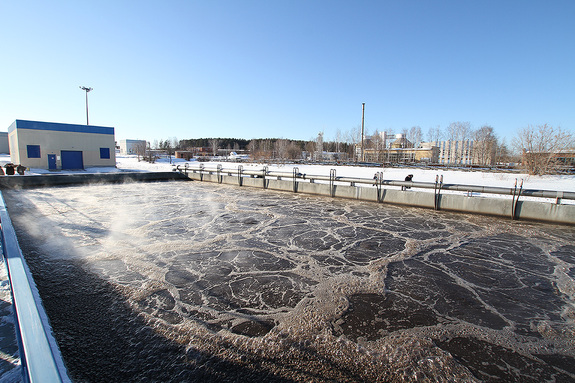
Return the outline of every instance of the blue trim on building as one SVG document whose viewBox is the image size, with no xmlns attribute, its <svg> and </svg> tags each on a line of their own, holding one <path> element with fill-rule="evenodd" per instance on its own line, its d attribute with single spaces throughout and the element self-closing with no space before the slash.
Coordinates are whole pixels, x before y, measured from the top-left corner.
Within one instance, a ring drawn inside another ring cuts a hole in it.
<svg viewBox="0 0 575 383">
<path fill-rule="evenodd" d="M 114 127 L 106 127 L 90 125 L 82 125 L 46 122 L 22 120 L 16 120 L 8 129 L 8 133 L 10 133 L 16 129 L 24 129 L 39 130 L 56 131 L 69 132 L 84 133 L 103 134 L 114 135 Z"/>
</svg>

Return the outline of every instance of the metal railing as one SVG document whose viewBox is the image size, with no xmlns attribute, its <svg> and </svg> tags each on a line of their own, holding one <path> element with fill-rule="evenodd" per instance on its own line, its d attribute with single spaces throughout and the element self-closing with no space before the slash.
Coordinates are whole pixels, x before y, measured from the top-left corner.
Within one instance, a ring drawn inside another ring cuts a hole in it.
<svg viewBox="0 0 575 383">
<path fill-rule="evenodd" d="M 327 181 L 332 185 L 349 183 L 352 187 L 357 184 L 377 186 L 377 187 L 392 186 L 407 188 L 433 189 L 436 194 L 441 191 L 460 191 L 468 193 L 480 193 L 508 195 L 516 199 L 521 196 L 555 199 L 555 203 L 560 203 L 561 199 L 575 200 L 575 192 L 531 189 L 522 189 L 523 180 L 521 180 L 521 186 L 517 188 L 517 178 L 515 185 L 509 188 L 499 187 L 443 183 L 443 177 L 436 176 L 436 182 L 421 182 L 390 180 L 383 179 L 383 172 L 377 172 L 372 179 L 355 177 L 336 177 L 336 169 L 330 169 L 330 175 L 313 175 L 300 173 L 297 167 L 292 168 L 292 172 L 270 171 L 265 166 L 259 170 L 244 170 L 242 164 L 235 168 L 224 169 L 220 163 L 215 169 L 205 167 L 203 163 L 193 167 L 186 162 L 183 166 L 179 165 L 175 166 L 175 170 L 185 173 L 191 172 L 203 174 L 217 174 L 219 181 L 222 174 L 238 176 L 238 183 L 241 187 L 241 177 L 274 178 L 281 179 L 286 178 L 295 181 L 307 181 L 313 183 L 317 181 Z"/>
<path fill-rule="evenodd" d="M 15 319 L 17 336 L 24 382 L 70 382 L 59 350 L 52 336 L 45 311 L 41 304 L 34 284 L 28 271 L 13 227 L 3 198 L 0 192 L 0 222 L 2 247 L 10 281 Z"/>
</svg>

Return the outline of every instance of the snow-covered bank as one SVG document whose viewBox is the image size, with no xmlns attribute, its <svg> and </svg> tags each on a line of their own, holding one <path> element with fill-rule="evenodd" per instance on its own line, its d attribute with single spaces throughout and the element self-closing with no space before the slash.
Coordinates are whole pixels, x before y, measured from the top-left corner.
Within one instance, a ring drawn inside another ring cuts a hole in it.
<svg viewBox="0 0 575 383">
<path fill-rule="evenodd" d="M 322 175 L 329 176 L 330 169 L 335 169 L 338 177 L 354 177 L 371 179 L 376 172 L 382 172 L 385 180 L 403 181 L 408 174 L 413 174 L 413 181 L 434 183 L 437 175 L 443 176 L 443 183 L 510 188 L 514 187 L 516 180 L 523 181 L 523 189 L 532 189 L 575 192 L 575 175 L 556 175 L 534 176 L 523 173 L 517 174 L 498 172 L 445 170 L 439 169 L 394 168 L 317 165 L 269 164 L 267 168 L 271 171 L 281 171 L 291 173 L 293 168 L 297 167 L 300 173 L 311 175 Z M 163 158 L 152 164 L 144 161 L 138 161 L 137 156 L 123 156 L 117 155 L 116 168 L 89 168 L 83 171 L 61 171 L 57 173 L 72 173 L 85 172 L 100 173 L 107 172 L 140 171 L 144 172 L 155 171 L 172 171 L 175 165 L 184 165 L 187 161 L 172 158 L 172 164 L 167 158 Z M 261 170 L 264 164 L 254 163 L 242 163 L 244 170 Z M 33 175 L 51 173 L 49 170 L 32 168 L 27 174 Z M 206 169 L 215 169 L 219 162 L 215 161 L 204 163 Z M 237 169 L 237 163 L 222 163 L 224 169 Z M 9 156 L 0 156 L 0 165 L 10 161 Z M 189 167 L 197 167 L 198 163 L 192 160 Z M 511 198 L 510 196 L 489 195 L 494 197 Z M 563 200 L 563 203 L 575 203 L 575 201 Z M 528 197 L 520 197 L 527 199 L 535 199 Z"/>
<path fill-rule="evenodd" d="M 443 175 L 444 183 L 475 185 L 501 187 L 513 187 L 516 179 L 525 181 L 523 187 L 527 189 L 555 190 L 575 192 L 575 175 L 559 175 L 531 176 L 525 173 L 517 174 L 498 172 L 445 170 L 433 169 L 365 167 L 322 165 L 298 165 L 288 164 L 282 165 L 268 164 L 269 171 L 291 172 L 294 167 L 298 168 L 301 173 L 312 175 L 322 175 L 329 176 L 330 169 L 336 169 L 337 176 L 346 177 L 372 178 L 376 172 L 382 172 L 385 180 L 404 180 L 408 174 L 413 174 L 413 181 L 424 182 L 435 182 L 436 175 Z M 138 162 L 134 156 L 117 156 L 117 166 L 118 170 L 151 171 L 170 171 L 173 167 L 166 158 L 152 164 L 142 161 Z M 243 168 L 253 170 L 261 169 L 264 165 L 257 163 L 242 163 Z M 218 161 L 203 163 L 207 169 L 216 169 Z M 236 169 L 238 164 L 225 162 L 222 167 Z M 173 163 L 183 165 L 187 161 L 171 159 Z M 193 161 L 189 163 L 191 167 L 199 166 L 197 162 Z"/>
</svg>

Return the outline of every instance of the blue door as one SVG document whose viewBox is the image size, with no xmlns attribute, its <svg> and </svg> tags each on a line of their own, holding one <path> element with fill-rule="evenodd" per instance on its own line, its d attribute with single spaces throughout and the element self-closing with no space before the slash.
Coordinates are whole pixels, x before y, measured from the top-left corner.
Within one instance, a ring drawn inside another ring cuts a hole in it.
<svg viewBox="0 0 575 383">
<path fill-rule="evenodd" d="M 63 170 L 68 169 L 84 169 L 82 151 L 61 151 L 61 156 L 62 168 Z"/>
<path fill-rule="evenodd" d="M 54 154 L 48 154 L 48 169 L 51 170 L 57 170 L 56 159 L 56 155 Z"/>
</svg>

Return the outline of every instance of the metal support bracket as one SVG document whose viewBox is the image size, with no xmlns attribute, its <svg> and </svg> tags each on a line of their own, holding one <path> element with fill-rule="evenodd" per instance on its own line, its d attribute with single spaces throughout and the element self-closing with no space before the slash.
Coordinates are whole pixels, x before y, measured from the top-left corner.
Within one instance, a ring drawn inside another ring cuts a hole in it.
<svg viewBox="0 0 575 383">
<path fill-rule="evenodd" d="M 521 194 L 523 186 L 523 179 L 521 179 L 520 184 L 519 190 L 517 190 L 517 180 L 516 178 L 513 192 L 512 205 L 511 220 L 515 220 L 517 216 L 517 203 Z"/>
<path fill-rule="evenodd" d="M 335 186 L 336 174 L 336 170 L 334 169 L 330 169 L 330 191 L 331 197 L 334 197 L 335 195 Z"/>
<path fill-rule="evenodd" d="M 382 188 L 383 184 L 383 172 L 377 172 L 375 175 L 375 185 L 377 189 L 377 202 L 379 203 L 383 202 Z"/>
<path fill-rule="evenodd" d="M 297 178 L 299 174 L 299 170 L 298 167 L 294 167 L 292 171 L 293 188 L 293 192 L 296 193 L 297 193 L 298 185 Z"/>
<path fill-rule="evenodd" d="M 243 165 L 238 165 L 238 173 L 237 171 L 238 177 L 238 185 L 241 186 L 243 185 L 243 181 L 242 183 L 243 177 L 242 178 L 243 169 Z"/>
<path fill-rule="evenodd" d="M 217 182 L 221 184 L 223 180 L 222 170 L 222 166 L 223 165 L 219 164 L 217 166 Z"/>
<path fill-rule="evenodd" d="M 440 206 L 441 190 L 443 183 L 443 175 L 439 176 L 440 175 L 436 175 L 435 185 L 434 190 L 434 210 L 440 210 Z"/>
</svg>

